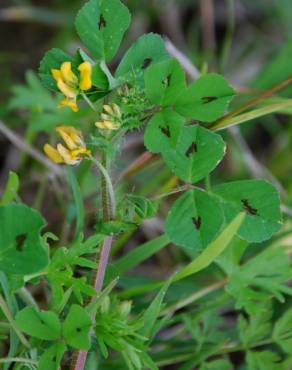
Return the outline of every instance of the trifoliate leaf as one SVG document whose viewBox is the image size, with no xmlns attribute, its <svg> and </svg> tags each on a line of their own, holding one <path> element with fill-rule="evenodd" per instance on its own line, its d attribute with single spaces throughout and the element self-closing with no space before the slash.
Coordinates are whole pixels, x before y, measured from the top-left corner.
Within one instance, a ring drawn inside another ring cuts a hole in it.
<svg viewBox="0 0 292 370">
<path fill-rule="evenodd" d="M 160 153 L 168 150 L 171 148 L 175 148 L 176 143 L 185 119 L 174 111 L 165 109 L 165 110 L 155 114 L 148 123 L 147 126 L 144 137 L 144 141 L 146 148 L 150 151 L 154 153 Z"/>
<path fill-rule="evenodd" d="M 160 35 L 155 34 L 151 33 L 142 36 L 134 43 L 126 53 L 123 58 L 118 67 L 116 73 L 116 77 L 123 77 L 127 79 L 129 76 L 136 76 L 137 78 L 141 77 L 146 69 L 151 65 L 165 60 L 169 58 L 169 55 L 167 54 L 163 40 Z"/>
<path fill-rule="evenodd" d="M 129 26 L 130 22 L 130 14 L 126 6 L 119 0 L 91 0 L 86 3 L 77 15 L 75 24 L 78 35 L 84 44 L 92 54 L 95 57 L 99 60 L 103 59 L 107 61 L 111 60 L 117 52 L 125 32 Z"/>
<path fill-rule="evenodd" d="M 41 228 L 45 225 L 45 221 L 38 212 L 22 204 L 12 204 L 0 207 L 0 270 L 1 270 L 9 274 L 16 274 L 20 275 L 36 273 L 48 265 L 48 253 L 47 248 L 40 235 Z"/>
<path fill-rule="evenodd" d="M 207 176 L 218 164 L 222 159 L 225 153 L 225 144 L 221 136 L 210 131 L 198 125 L 189 126 L 183 127 L 177 140 L 175 147 L 163 152 L 163 158 L 168 167 L 182 180 L 189 183 L 195 183 Z M 236 216 L 233 214 L 232 219 Z"/>
<path fill-rule="evenodd" d="M 245 211 L 247 215 L 243 224 L 238 232 L 238 236 L 250 242 L 260 242 L 269 239 L 281 226 L 281 219 L 279 195 L 276 189 L 268 182 L 261 180 L 243 180 L 222 184 L 212 188 L 212 192 L 221 198 L 222 204 L 227 223 L 241 211 Z"/>
<path fill-rule="evenodd" d="M 55 79 L 53 77 L 51 71 L 53 69 L 60 69 L 61 64 L 66 61 L 68 61 L 72 62 L 73 58 L 69 55 L 62 51 L 61 49 L 53 48 L 46 53 L 40 63 L 39 71 L 39 75 L 42 82 L 45 87 L 49 89 L 54 91 L 58 91 L 58 90 Z"/>
<path fill-rule="evenodd" d="M 217 74 L 208 74 L 202 76 L 188 87 L 185 91 L 181 91 L 181 94 L 175 104 L 175 110 L 183 116 L 206 122 L 210 122 L 215 120 L 224 114 L 228 105 L 235 94 L 234 90 L 232 88 L 223 77 Z"/>
<path fill-rule="evenodd" d="M 149 66 L 146 71 L 144 76 L 145 82 L 146 95 L 150 102 L 154 104 L 165 106 L 175 103 L 177 98 L 186 88 L 185 74 L 179 63 L 175 59 L 171 59 L 160 63 L 154 64 Z"/>
<path fill-rule="evenodd" d="M 66 347 L 64 343 L 56 343 L 46 350 L 44 352 L 41 356 L 39 361 L 38 368 L 40 370 L 56 370 L 60 369 L 60 364 L 65 351 L 66 351 Z"/>
<path fill-rule="evenodd" d="M 196 251 L 200 251 L 211 242 L 220 230 L 223 223 L 223 214 L 219 203 L 216 198 L 201 190 L 195 189 L 191 189 L 177 199 L 171 208 L 168 214 L 165 227 L 168 237 L 176 244 Z"/>
<path fill-rule="evenodd" d="M 92 321 L 89 314 L 85 309 L 75 304 L 70 307 L 69 312 L 64 322 L 63 327 L 63 332 L 64 338 L 67 344 L 74 348 L 86 350 L 89 350 L 90 346 L 90 342 L 89 333 L 92 325 Z"/>
<path fill-rule="evenodd" d="M 37 338 L 45 340 L 55 340 L 61 337 L 61 325 L 60 321 L 58 317 L 55 312 L 49 311 L 40 311 L 34 307 L 26 307 L 21 311 L 17 313 L 16 318 L 16 322 L 18 326 L 22 331 L 31 336 Z"/>
</svg>

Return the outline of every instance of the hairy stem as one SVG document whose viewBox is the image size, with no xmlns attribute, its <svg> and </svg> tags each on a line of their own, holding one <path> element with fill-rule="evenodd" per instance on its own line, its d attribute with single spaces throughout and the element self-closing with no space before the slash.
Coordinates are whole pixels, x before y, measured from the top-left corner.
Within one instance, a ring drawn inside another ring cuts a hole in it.
<svg viewBox="0 0 292 370">
<path fill-rule="evenodd" d="M 105 153 L 103 153 L 102 158 L 102 163 L 91 157 L 91 159 L 95 164 L 103 175 L 101 185 L 101 191 L 103 210 L 103 221 L 108 221 L 115 218 L 115 199 L 113 186 L 109 175 L 107 171 L 107 158 Z M 94 288 L 98 294 L 102 289 L 107 265 L 108 265 L 109 258 L 113 240 L 113 236 L 111 235 L 105 238 L 102 248 L 99 260 L 98 267 L 94 279 Z M 72 370 L 84 370 L 85 365 L 87 357 L 88 351 L 84 351 L 80 350 L 77 354 L 75 361 L 74 360 Z M 95 318 L 95 314 L 93 314 L 92 319 L 94 322 Z"/>
</svg>

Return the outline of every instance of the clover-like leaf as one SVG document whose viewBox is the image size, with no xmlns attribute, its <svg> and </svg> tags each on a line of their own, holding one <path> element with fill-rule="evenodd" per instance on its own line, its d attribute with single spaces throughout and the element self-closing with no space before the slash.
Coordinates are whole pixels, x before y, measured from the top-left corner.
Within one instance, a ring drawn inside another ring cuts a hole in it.
<svg viewBox="0 0 292 370">
<path fill-rule="evenodd" d="M 53 345 L 51 347 L 44 351 L 44 352 L 41 356 L 39 361 L 38 368 L 40 370 L 56 370 L 60 369 L 60 364 L 65 351 L 66 351 L 66 347 L 65 344 L 60 342 Z"/>
<path fill-rule="evenodd" d="M 184 118 L 172 110 L 164 109 L 164 110 L 155 114 L 148 123 L 145 133 L 144 137 L 144 141 L 146 148 L 150 151 L 154 153 L 160 153 L 168 150 L 175 147 L 180 132 L 185 120 Z"/>
<path fill-rule="evenodd" d="M 36 307 L 29 306 L 18 312 L 16 316 L 16 322 L 18 326 L 22 331 L 31 336 L 37 338 L 45 340 L 55 340 L 61 337 L 61 325 L 60 321 L 58 317 L 55 312 L 49 311 L 39 311 Z"/>
<path fill-rule="evenodd" d="M 214 196 L 210 195 L 206 192 L 198 189 L 191 189 L 178 198 L 171 208 L 168 214 L 165 227 L 168 237 L 176 244 L 196 251 L 200 251 L 211 242 L 220 230 L 223 223 L 223 214 L 219 203 Z"/>
<path fill-rule="evenodd" d="M 175 147 L 168 150 L 162 153 L 164 160 L 169 168 L 182 180 L 189 183 L 194 183 L 205 177 L 214 169 L 224 156 L 225 152 L 225 144 L 221 136 L 206 129 L 198 125 L 189 126 L 183 127 L 177 140 Z"/>
<path fill-rule="evenodd" d="M 90 328 L 91 330 L 92 321 L 89 314 L 85 309 L 78 305 L 74 304 L 70 308 L 69 312 L 64 322 L 63 327 L 63 332 L 66 343 L 72 347 L 78 349 L 89 350 L 90 346 L 90 341 L 89 334 Z"/>
<path fill-rule="evenodd" d="M 250 242 L 260 242 L 269 239 L 281 226 L 281 218 L 279 194 L 275 188 L 269 183 L 263 180 L 241 180 L 219 185 L 213 188 L 212 191 L 221 198 L 225 216 L 227 222 L 234 218 L 236 214 L 243 210 L 246 212 L 247 216 L 238 233 L 238 236 Z"/>
<path fill-rule="evenodd" d="M 231 100 L 234 97 L 235 93 L 233 89 L 221 75 L 215 74 L 208 74 L 201 77 L 189 86 L 186 90 L 182 90 L 180 95 L 175 104 L 176 111 L 186 117 L 191 118 L 205 122 L 211 122 L 223 115 Z"/>
<path fill-rule="evenodd" d="M 39 71 L 39 75 L 43 85 L 47 88 L 54 91 L 59 91 L 56 84 L 51 72 L 52 69 L 59 69 L 62 63 L 66 61 L 68 61 L 72 62 L 73 58 L 69 55 L 60 49 L 57 48 L 53 48 L 46 53 L 40 63 Z"/>
<path fill-rule="evenodd" d="M 144 76 L 145 82 L 146 95 L 150 102 L 164 106 L 167 106 L 174 103 L 183 90 L 184 92 L 186 88 L 185 74 L 179 63 L 175 59 L 170 59 L 160 63 L 154 64 L 149 66 L 146 71 Z"/>
<path fill-rule="evenodd" d="M 142 36 L 134 43 L 126 53 L 123 58 L 118 67 L 116 73 L 116 77 L 123 77 L 127 78 L 128 74 L 132 75 L 133 74 L 138 77 L 142 75 L 147 68 L 152 64 L 160 62 L 169 58 L 169 55 L 167 54 L 163 40 L 160 35 L 155 34 L 151 33 Z"/>
<path fill-rule="evenodd" d="M 45 222 L 38 212 L 22 204 L 12 204 L 0 207 L 0 270 L 1 270 L 7 273 L 22 275 L 20 274 L 31 274 L 41 270 L 48 264 L 48 250 L 40 235 L 40 229 L 44 226 Z"/>
<path fill-rule="evenodd" d="M 75 24 L 78 35 L 84 44 L 96 59 L 109 61 L 114 57 L 119 47 L 125 32 L 129 26 L 131 17 L 127 7 L 119 0 L 91 0 L 86 3 L 77 15 Z"/>
</svg>

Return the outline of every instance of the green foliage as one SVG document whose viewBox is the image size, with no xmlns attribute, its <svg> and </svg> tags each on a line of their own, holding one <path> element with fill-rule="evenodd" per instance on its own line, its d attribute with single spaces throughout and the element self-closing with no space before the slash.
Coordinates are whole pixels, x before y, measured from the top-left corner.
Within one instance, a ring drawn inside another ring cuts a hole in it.
<svg viewBox="0 0 292 370">
<path fill-rule="evenodd" d="M 63 332 L 64 338 L 67 344 L 74 348 L 86 350 L 89 350 L 90 346 L 90 342 L 89 333 L 92 325 L 92 321 L 89 315 L 85 309 L 80 306 L 76 305 L 71 305 L 69 312 L 64 322 L 63 327 Z"/>
<path fill-rule="evenodd" d="M 150 65 L 146 70 L 145 75 L 145 89 L 147 97 L 151 103 L 161 105 L 162 107 L 166 107 L 170 105 L 175 103 L 177 99 L 186 88 L 185 74 L 180 65 L 176 60 L 171 59 L 160 63 Z"/>
<path fill-rule="evenodd" d="M 292 309 L 288 309 L 284 314 L 276 323 L 274 327 L 273 336 L 273 337 L 275 341 L 281 348 L 285 353 L 291 354 L 292 350 Z"/>
<path fill-rule="evenodd" d="M 218 164 L 222 159 L 225 153 L 225 144 L 220 136 L 200 126 L 196 125 L 194 126 L 187 126 L 182 128 L 176 142 L 174 147 L 169 147 L 166 151 L 162 153 L 164 159 L 169 168 L 181 179 L 186 182 L 191 183 L 197 182 L 208 175 Z"/>
<path fill-rule="evenodd" d="M 46 267 L 48 263 L 48 254 L 47 247 L 42 239 L 40 232 L 44 225 L 45 221 L 38 212 L 22 204 L 11 204 L 4 206 L 0 206 L 0 217 L 1 221 L 0 226 L 0 269 L 6 273 L 22 275 L 35 273 Z"/>
<path fill-rule="evenodd" d="M 284 284 L 291 279 L 291 269 L 289 261 L 286 256 L 284 248 L 276 247 L 270 247 L 248 261 L 242 266 L 237 265 L 230 277 L 230 281 L 226 289 L 236 300 L 236 308 L 243 308 L 250 314 L 255 314 L 266 306 L 268 301 L 272 295 L 282 303 L 284 299 L 284 294 L 292 295 L 292 289 Z"/>
<path fill-rule="evenodd" d="M 69 61 L 73 62 L 73 58 L 69 55 L 61 50 L 56 48 L 54 48 L 47 52 L 40 63 L 39 71 L 39 75 L 42 82 L 45 87 L 49 89 L 54 91 L 58 91 L 58 89 L 56 85 L 56 83 L 51 73 L 52 68 L 53 69 L 59 69 L 61 64 L 64 62 Z"/>
<path fill-rule="evenodd" d="M 224 117 L 235 92 L 222 75 L 207 72 L 189 84 L 182 64 L 168 55 L 163 38 L 153 32 L 139 37 L 121 57 L 120 62 L 115 59 L 131 18 L 127 8 L 121 0 L 89 0 L 81 9 L 76 17 L 75 28 L 88 54 L 81 47 L 70 55 L 55 47 L 45 54 L 40 64 L 39 78 L 32 72 L 27 73 L 25 86 L 13 86 L 9 110 L 21 110 L 29 125 L 26 136 L 29 142 L 27 152 L 43 162 L 43 157 L 30 147 L 44 141 L 36 136 L 36 132 L 52 133 L 56 125 L 71 126 L 61 134 L 66 147 L 55 146 L 54 136 L 47 141 L 53 144 L 64 163 L 80 164 L 79 168 L 68 168 L 67 175 L 68 188 L 64 186 L 64 171 L 58 171 L 47 179 L 40 167 L 34 166 L 35 174 L 44 179 L 34 199 L 32 190 L 27 198 L 37 209 L 54 210 L 55 223 L 50 224 L 45 235 L 40 234 L 46 223 L 39 213 L 20 202 L 18 175 L 10 173 L 0 204 L 0 337 L 11 345 L 3 368 L 53 370 L 69 366 L 69 359 L 86 354 L 89 360 L 77 369 L 132 370 L 176 368 L 180 370 L 232 370 L 234 359 L 229 353 L 245 353 L 240 358 L 241 369 L 256 370 L 291 369 L 292 317 L 290 304 L 292 268 L 289 259 L 290 248 L 284 247 L 291 234 L 288 222 L 284 234 L 277 234 L 272 243 L 266 242 L 281 228 L 280 197 L 274 186 L 263 180 L 223 181 L 230 166 L 232 152 L 216 172 L 215 182 L 212 173 L 224 157 L 226 150 L 225 137 L 213 131 L 256 117 L 255 112 L 249 111 L 240 116 L 232 114 Z M 288 77 L 290 48 L 289 44 L 252 85 L 263 89 L 276 82 L 279 76 Z M 140 138 L 145 127 L 144 141 L 146 149 L 155 155 L 145 152 L 127 168 L 128 149 L 124 150 L 124 140 L 127 131 Z M 70 106 L 57 111 L 59 97 L 47 92 L 61 92 L 58 87 L 63 83 L 62 95 L 72 104 L 78 103 L 79 112 L 70 111 Z M 64 61 L 71 62 L 73 72 L 79 79 L 63 70 L 57 85 L 51 69 L 59 69 Z M 82 72 L 78 68 L 83 61 L 89 62 L 85 84 L 90 82 L 88 89 L 81 87 Z M 22 171 L 28 161 L 24 154 L 18 173 Z M 175 193 L 177 198 L 170 204 L 164 200 Z M 268 111 L 273 111 L 268 101 L 254 100 L 267 105 Z M 236 177 L 243 178 L 239 168 Z M 99 172 L 91 170 L 95 163 Z M 133 184 L 127 180 L 134 174 Z"/>
<path fill-rule="evenodd" d="M 92 54 L 95 57 L 99 60 L 104 60 L 109 61 L 114 57 L 121 43 L 123 36 L 129 25 L 130 21 L 130 13 L 120 0 L 90 0 L 78 13 L 75 24 L 77 32 L 84 44 Z"/>
<path fill-rule="evenodd" d="M 1 206 L 6 205 L 12 202 L 16 197 L 18 192 L 19 186 L 19 180 L 18 175 L 14 172 L 10 171 L 12 172 L 9 172 L 9 175 L 4 192 L 2 197 L 0 201 L 0 204 Z"/>
<path fill-rule="evenodd" d="M 199 251 L 203 249 L 213 240 L 220 230 L 223 222 L 223 216 L 220 204 L 215 197 L 201 190 L 193 189 L 186 192 L 178 198 L 171 208 L 168 214 L 165 227 L 168 237 L 176 244 L 188 248 L 194 251 Z"/>
<path fill-rule="evenodd" d="M 175 104 L 177 112 L 186 117 L 205 122 L 211 122 L 223 115 L 231 100 L 235 95 L 234 91 L 222 76 L 215 74 L 206 74 L 190 85 L 187 89 L 182 91 Z"/>
<path fill-rule="evenodd" d="M 213 188 L 212 192 L 221 198 L 223 208 L 226 220 L 228 221 L 234 217 L 234 215 L 241 211 L 245 211 L 247 215 L 244 223 L 238 233 L 240 237 L 250 242 L 260 242 L 269 238 L 281 227 L 281 215 L 279 205 L 279 195 L 275 188 L 268 182 L 261 180 L 245 180 L 243 181 L 233 182 L 219 185 Z"/>
<path fill-rule="evenodd" d="M 27 334 L 36 338 L 51 341 L 61 338 L 61 324 L 57 315 L 57 314 L 51 311 L 40 311 L 34 307 L 26 307 L 16 315 L 16 322 L 20 329 Z"/>
<path fill-rule="evenodd" d="M 65 351 L 66 351 L 66 347 L 64 343 L 58 343 L 54 344 L 45 351 L 40 358 L 40 360 L 38 366 L 39 370 L 58 370 L 60 366 L 61 361 Z"/>
<path fill-rule="evenodd" d="M 161 62 L 169 58 L 165 48 L 164 42 L 160 36 L 156 34 L 151 33 L 142 36 L 135 42 L 125 54 L 118 67 L 115 76 L 119 78 L 128 79 L 132 79 L 133 77 L 140 78 L 149 65 Z"/>
</svg>

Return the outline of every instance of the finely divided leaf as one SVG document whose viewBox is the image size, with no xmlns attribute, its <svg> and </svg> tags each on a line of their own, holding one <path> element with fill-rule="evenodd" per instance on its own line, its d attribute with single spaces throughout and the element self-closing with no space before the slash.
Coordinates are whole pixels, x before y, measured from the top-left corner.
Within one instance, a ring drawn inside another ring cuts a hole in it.
<svg viewBox="0 0 292 370">
<path fill-rule="evenodd" d="M 277 344 L 281 347 L 284 352 L 288 354 L 292 354 L 292 309 L 290 308 L 289 310 L 285 312 L 283 316 L 277 321 L 274 327 L 273 336 L 274 339 Z"/>
</svg>

